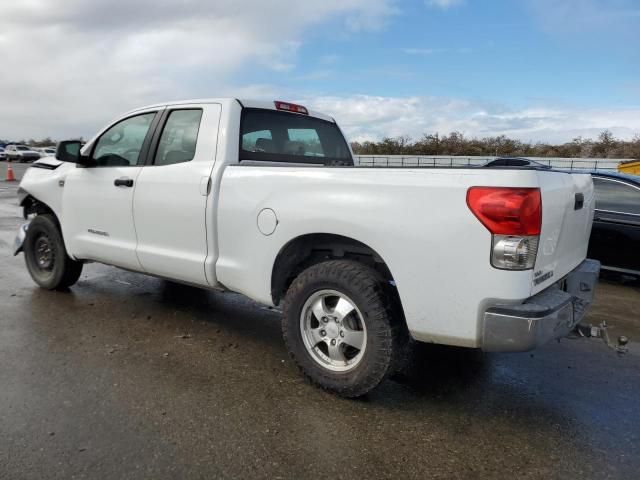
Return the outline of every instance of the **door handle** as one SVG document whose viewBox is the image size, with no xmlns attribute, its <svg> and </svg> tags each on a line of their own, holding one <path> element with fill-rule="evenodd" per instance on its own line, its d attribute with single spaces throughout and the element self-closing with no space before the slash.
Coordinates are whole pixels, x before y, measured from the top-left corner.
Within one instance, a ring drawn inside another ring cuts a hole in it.
<svg viewBox="0 0 640 480">
<path fill-rule="evenodd" d="M 211 178 L 208 176 L 202 176 L 200 182 L 200 194 L 203 196 L 208 196 L 208 195 L 210 191 L 211 183 Z"/>
<path fill-rule="evenodd" d="M 124 177 L 122 177 L 115 180 L 114 181 L 114 185 L 118 187 L 124 186 L 125 187 L 132 187 L 134 183 L 133 179 L 128 178 Z"/>
</svg>

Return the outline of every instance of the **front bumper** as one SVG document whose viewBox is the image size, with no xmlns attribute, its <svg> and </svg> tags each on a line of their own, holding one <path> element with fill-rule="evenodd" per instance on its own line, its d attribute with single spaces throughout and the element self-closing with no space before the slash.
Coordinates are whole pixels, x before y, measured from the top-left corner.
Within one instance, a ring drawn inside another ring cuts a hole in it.
<svg viewBox="0 0 640 480">
<path fill-rule="evenodd" d="M 564 337 L 581 321 L 592 301 L 600 270 L 600 262 L 587 259 L 559 282 L 517 305 L 496 305 L 487 309 L 484 315 L 482 338 L 482 350 L 493 351 L 511 352 L 532 350 L 553 339 Z"/>
</svg>

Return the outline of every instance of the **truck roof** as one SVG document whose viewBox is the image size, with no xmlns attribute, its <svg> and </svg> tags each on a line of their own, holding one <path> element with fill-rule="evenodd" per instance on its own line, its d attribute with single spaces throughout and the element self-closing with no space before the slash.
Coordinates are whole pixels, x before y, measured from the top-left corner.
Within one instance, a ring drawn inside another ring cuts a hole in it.
<svg viewBox="0 0 640 480">
<path fill-rule="evenodd" d="M 157 103 L 133 109 L 129 113 L 156 107 L 194 104 L 217 103 L 228 105 L 237 101 L 243 108 L 255 108 L 277 110 L 275 104 L 276 100 L 271 101 L 265 100 L 239 99 L 234 97 L 217 97 L 213 98 L 189 99 Z M 332 117 L 319 112 L 307 109 L 309 117 L 310 116 L 334 123 L 336 122 Z"/>
</svg>

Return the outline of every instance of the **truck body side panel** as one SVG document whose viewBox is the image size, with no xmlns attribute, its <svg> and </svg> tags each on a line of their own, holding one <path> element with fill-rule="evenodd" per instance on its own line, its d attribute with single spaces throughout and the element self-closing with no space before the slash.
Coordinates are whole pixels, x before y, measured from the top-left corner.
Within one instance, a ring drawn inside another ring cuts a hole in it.
<svg viewBox="0 0 640 480">
<path fill-rule="evenodd" d="M 537 173 L 532 170 L 442 169 L 402 169 L 257 167 L 230 166 L 225 169 L 220 188 L 218 218 L 219 257 L 216 267 L 217 278 L 226 287 L 266 304 L 272 304 L 270 288 L 272 269 L 280 248 L 300 235 L 319 233 L 337 234 L 360 241 L 375 250 L 387 264 L 396 283 L 409 329 L 415 338 L 424 341 L 474 347 L 479 346 L 480 323 L 485 307 L 495 303 L 517 303 L 531 296 L 533 271 L 502 271 L 490 267 L 490 234 L 466 206 L 466 191 L 472 185 L 487 185 L 521 187 L 539 187 Z M 265 235 L 258 230 L 258 215 L 265 207 L 274 210 L 278 223 L 273 235 Z"/>
</svg>

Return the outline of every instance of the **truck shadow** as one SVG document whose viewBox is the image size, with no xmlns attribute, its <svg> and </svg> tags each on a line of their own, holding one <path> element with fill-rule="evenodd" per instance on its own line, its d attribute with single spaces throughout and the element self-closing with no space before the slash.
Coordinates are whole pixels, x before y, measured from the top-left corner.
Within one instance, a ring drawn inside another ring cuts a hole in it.
<svg viewBox="0 0 640 480">
<path fill-rule="evenodd" d="M 411 342 L 403 366 L 399 372 L 392 376 L 392 380 L 409 388 L 416 393 L 427 395 L 443 395 L 463 391 L 479 383 L 486 375 L 489 364 L 485 355 L 480 350 L 414 342 Z"/>
</svg>

